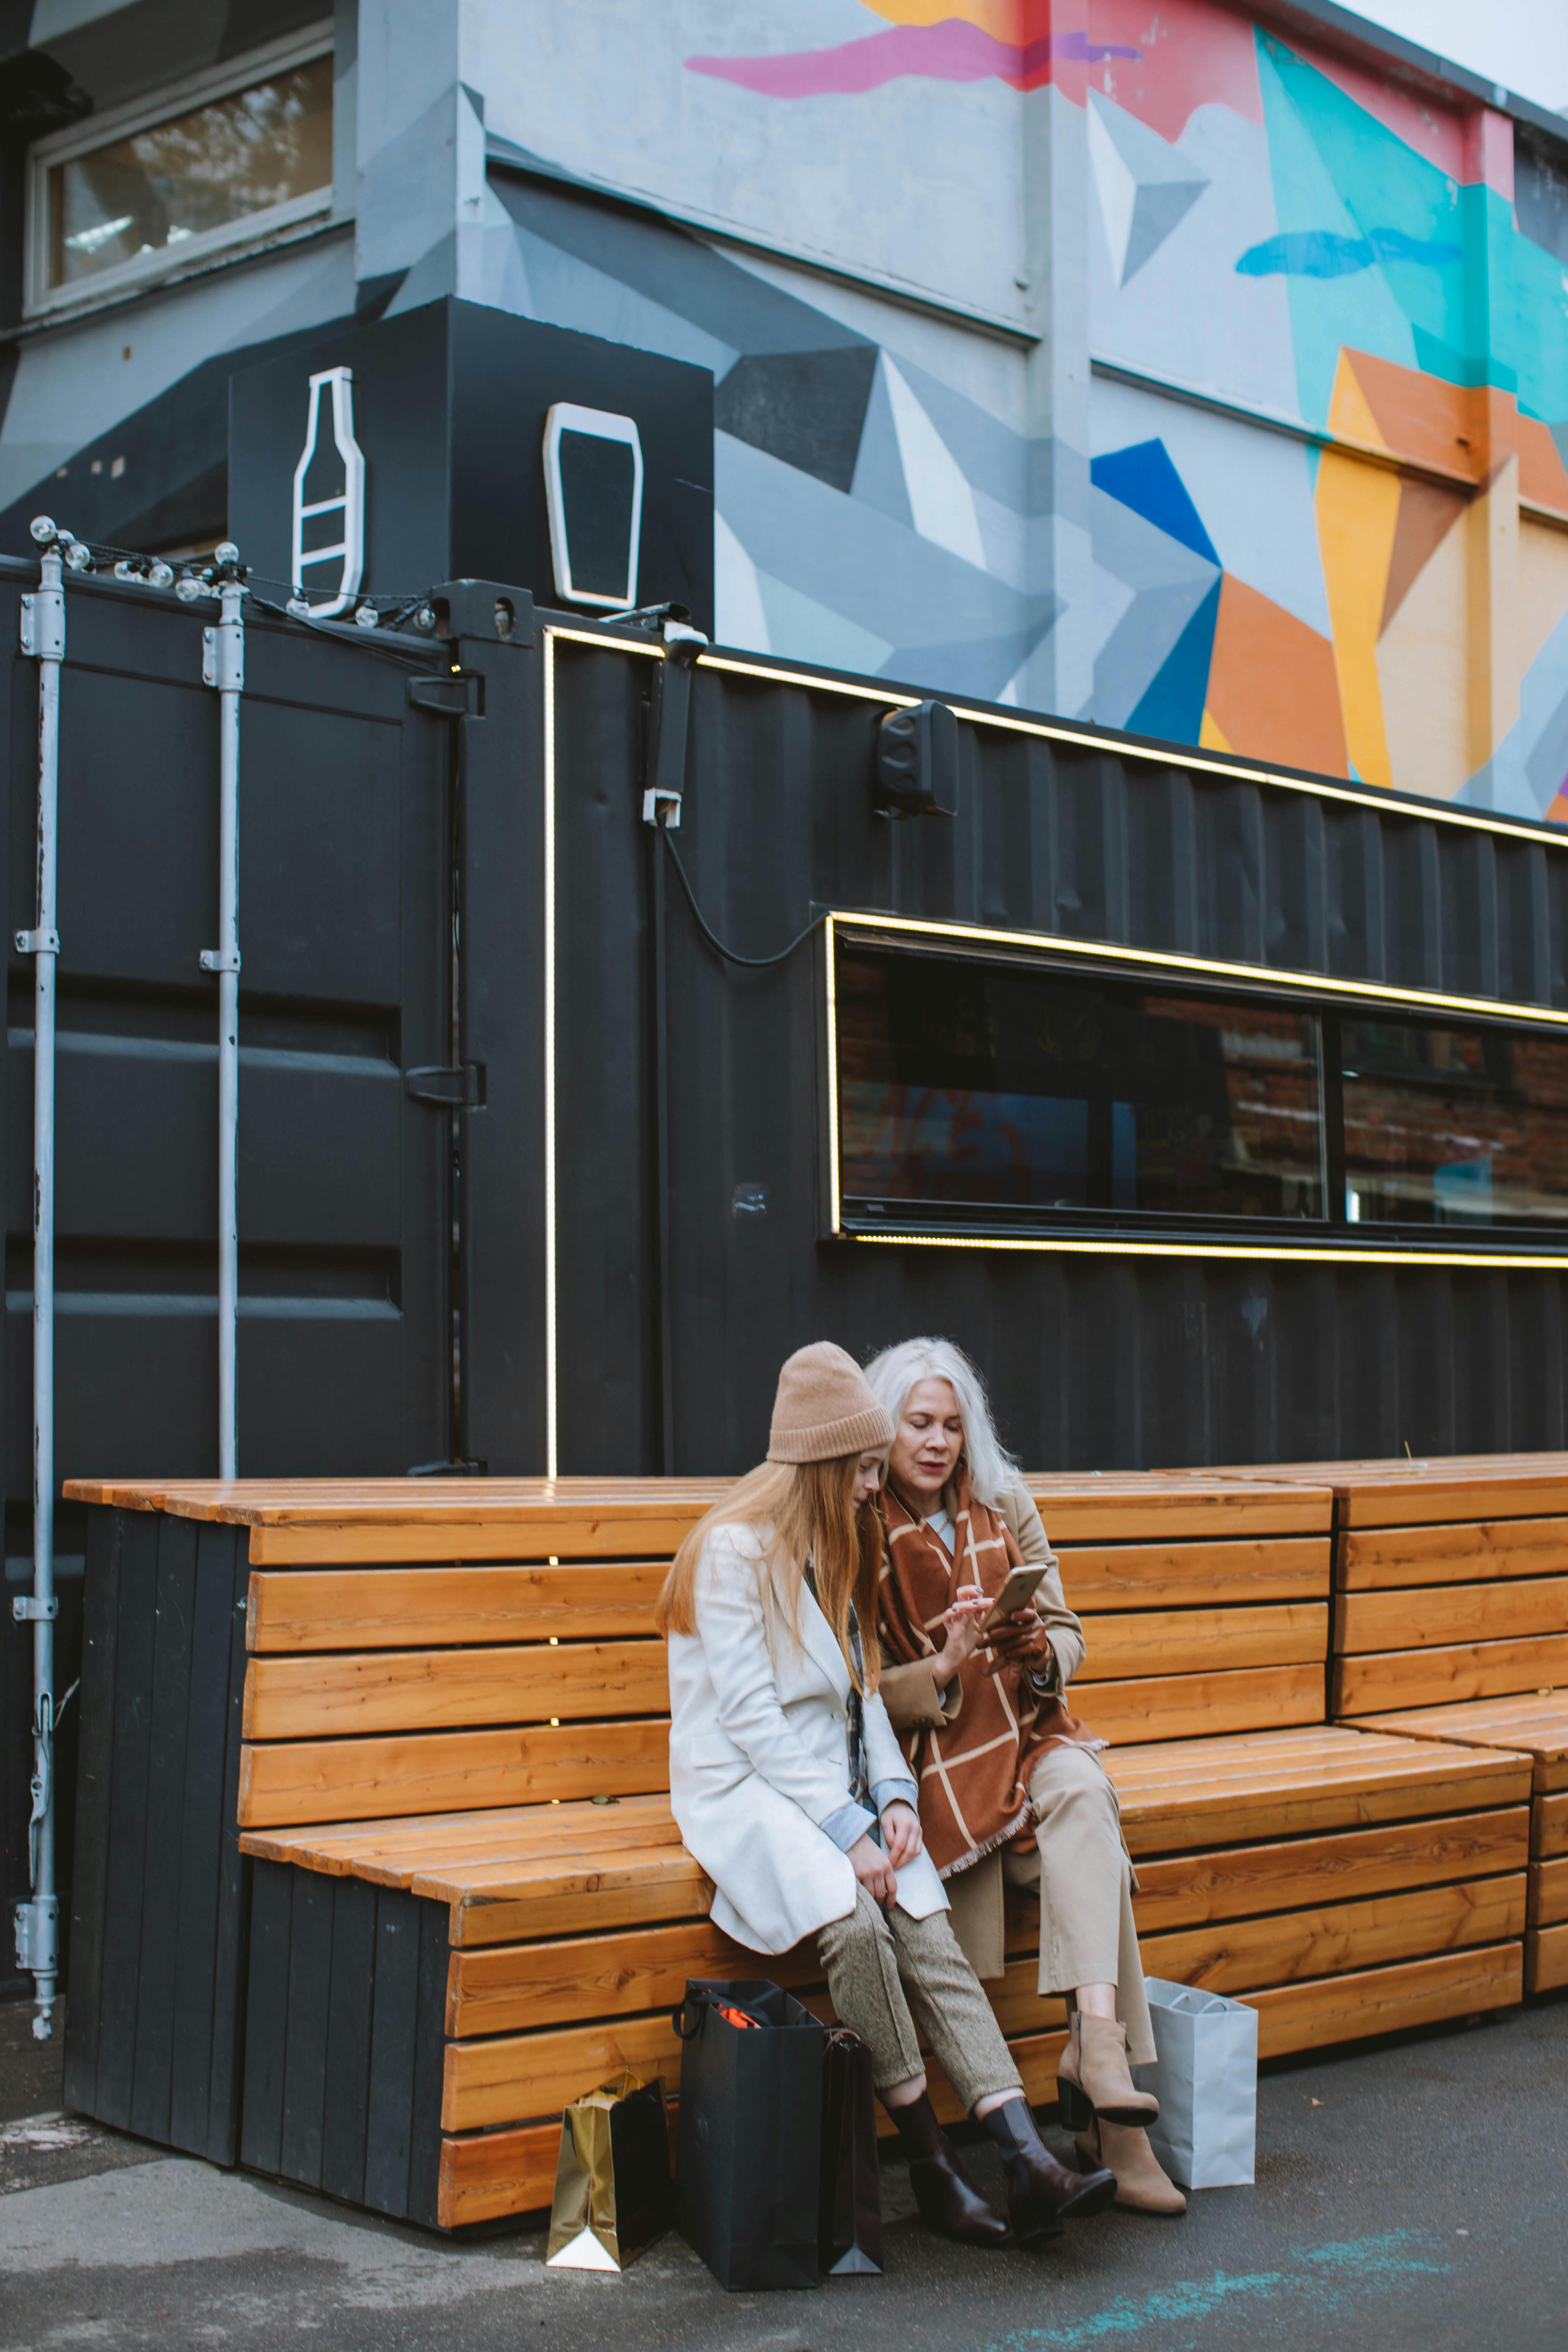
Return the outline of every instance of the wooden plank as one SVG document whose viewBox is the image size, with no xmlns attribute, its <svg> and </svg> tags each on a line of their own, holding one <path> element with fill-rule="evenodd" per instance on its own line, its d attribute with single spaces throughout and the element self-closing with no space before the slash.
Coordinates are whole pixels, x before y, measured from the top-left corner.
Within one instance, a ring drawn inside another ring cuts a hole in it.
<svg viewBox="0 0 1568 2352">
<path fill-rule="evenodd" d="M 1081 1712 L 1100 1735 L 1112 1741 L 1175 1741 L 1200 1734 L 1321 1721 L 1323 1705 L 1323 1669 L 1320 1661 L 1296 1664 L 1099 1683 L 1084 1697 Z"/>
<path fill-rule="evenodd" d="M 444 2133 L 489 2129 L 558 2116 L 565 2105 L 626 2066 L 642 2076 L 663 2075 L 668 2092 L 679 2089 L 680 2046 L 666 2011 L 647 2017 L 605 2021 L 507 2037 L 447 2043 L 441 2122 Z M 1023 2035 L 1008 2043 L 1032 2098 L 1042 2103 L 1055 2095 L 1055 2068 L 1067 2035 L 1054 2031 Z M 933 2061 L 928 2068 L 933 2105 L 943 2122 L 962 2121 L 962 2109 Z M 767 1972 L 756 1955 L 750 1974 Z M 826 2008 L 825 1997 L 814 1995 L 810 2006 Z"/>
<path fill-rule="evenodd" d="M 1339 1593 L 1335 1598 L 1333 1647 L 1336 1654 L 1405 1650 L 1465 1643 L 1527 1641 L 1533 1637 L 1563 1634 L 1568 1628 L 1568 1576 L 1540 1576 L 1535 1579 L 1444 1584 L 1432 1588 Z"/>
<path fill-rule="evenodd" d="M 1532 1928 L 1568 1922 L 1568 1853 L 1552 1859 L 1531 1862 L 1529 1867 L 1529 1924 Z"/>
<path fill-rule="evenodd" d="M 1388 1651 L 1333 1661 L 1331 1675 L 1332 1713 L 1350 1717 L 1529 1691 L 1568 1680 L 1568 1633 L 1518 1641 L 1482 1642 L 1417 1651 Z"/>
<path fill-rule="evenodd" d="M 344 1876 L 370 1864 L 403 1871 L 388 1884 L 406 1884 L 412 1874 L 479 1861 L 493 1865 L 529 1864 L 560 1852 L 632 1843 L 646 1846 L 679 1843 L 666 1791 L 603 1801 L 500 1806 L 476 1811 L 251 1831 L 241 1841 L 245 1853 Z"/>
<path fill-rule="evenodd" d="M 1457 1952 L 1242 1995 L 1259 2013 L 1259 2055 L 1264 2059 L 1432 2023 L 1518 2003 L 1523 1992 L 1522 1946 L 1513 1941 L 1488 1948 Z"/>
<path fill-rule="evenodd" d="M 1359 1727 L 1415 1738 L 1500 1748 L 1529 1754 L 1533 1759 L 1533 1785 L 1537 1793 L 1568 1790 L 1568 1692 L 1542 1691 L 1431 1708 L 1381 1714 L 1360 1719 Z"/>
<path fill-rule="evenodd" d="M 94 2116 L 96 2105 L 109 1873 L 112 1766 L 117 1715 L 115 1694 L 119 1569 L 122 1524 L 117 1514 L 102 1506 L 90 1511 L 88 1523 L 84 1579 L 81 1684 L 77 1719 L 79 1737 L 74 1855 L 69 1898 L 70 1998 L 65 2011 L 63 2092 L 71 2109 Z"/>
<path fill-rule="evenodd" d="M 1395 1478 L 1352 1475 L 1341 1496 L 1342 1525 L 1347 1528 L 1561 1516 L 1568 1500 L 1568 1468 L 1540 1475 Z"/>
<path fill-rule="evenodd" d="M 785 1987 L 822 1986 L 823 1973 L 812 1941 L 763 1961 L 705 1919 L 626 1934 L 591 1935 L 453 1952 L 448 1979 L 446 2031 L 456 2038 L 520 2032 L 586 2019 L 622 2016 L 679 2005 L 689 1977 L 742 1978 L 762 1973 Z"/>
<path fill-rule="evenodd" d="M 1133 1907 L 1139 1935 L 1145 1937 L 1158 1931 L 1336 1901 L 1524 1867 L 1530 1847 L 1530 1807 L 1519 1805 L 1473 1814 L 1142 1861 Z"/>
<path fill-rule="evenodd" d="M 252 1658 L 246 1691 L 244 1733 L 248 1740 L 321 1738 L 371 1733 L 667 1713 L 669 1702 L 665 1643 L 646 1640 Z"/>
<path fill-rule="evenodd" d="M 1321 1714 L 1321 1671 L 1327 1656 L 1329 1612 L 1326 1603 L 1300 1602 L 1272 1605 L 1084 1613 L 1087 1654 L 1075 1680 L 1078 1685 L 1149 1675 L 1175 1676 L 1310 1663 L 1319 1670 Z"/>
<path fill-rule="evenodd" d="M 1568 1572 L 1568 1517 L 1473 1522 L 1347 1531 L 1341 1540 L 1338 1581 L 1342 1590 L 1355 1591 Z"/>
<path fill-rule="evenodd" d="M 1144 1606 L 1176 1607 L 1327 1598 L 1330 1590 L 1331 1546 L 1327 1538 L 1283 1538 L 1234 1541 L 1137 1544 L 1061 1545 L 1058 1557 L 1068 1603 L 1079 1612 Z"/>
<path fill-rule="evenodd" d="M 654 1607 L 669 1564 L 665 1560 L 630 1560 L 614 1563 L 575 1562 L 561 1566 L 409 1569 L 394 1577 L 368 1570 L 254 1571 L 248 1588 L 248 1644 L 253 1652 L 273 1654 L 402 1647 L 411 1649 L 565 1636 L 583 1639 L 652 1634 Z"/>
<path fill-rule="evenodd" d="M 579 1869 L 542 1872 L 535 1888 L 494 1892 L 480 1885 L 466 1889 L 451 1903 L 450 1938 L 455 1948 L 479 1947 L 508 1941 L 525 1935 L 559 1935 L 593 1927 L 605 1928 L 707 1914 L 713 1896 L 713 1885 L 683 1847 L 653 1855 L 608 1856 Z M 412 1889 L 417 1894 L 439 1895 L 443 1882 L 415 1877 Z"/>
<path fill-rule="evenodd" d="M 1568 1986 L 1568 1924 L 1531 1930 L 1525 1940 L 1524 1990 L 1533 1994 Z"/>
<path fill-rule="evenodd" d="M 483 1808 L 491 1805 L 636 1793 L 668 1788 L 668 1722 L 661 1718 L 621 1724 L 595 1724 L 247 1746 L 243 1753 L 237 1818 L 241 1828 Z"/>
<path fill-rule="evenodd" d="M 1373 1825 L 1517 1803 L 1530 1792 L 1528 1759 L 1494 1750 L 1447 1747 L 1407 1739 L 1370 1750 L 1363 1761 L 1323 1745 L 1316 1754 L 1295 1752 L 1272 1769 L 1267 1739 L 1258 1742 L 1251 1768 L 1245 1768 L 1227 1741 L 1206 1740 L 1172 1750 L 1156 1748 L 1112 1749 L 1104 1759 L 1121 1798 L 1123 1831 L 1132 1856 L 1191 1850 L 1194 1843 L 1235 1844 Z M 1184 1767 L 1162 1784 L 1157 1763 L 1163 1753 Z M 1357 1734 L 1330 1729 L 1325 1737 L 1355 1741 Z"/>
<path fill-rule="evenodd" d="M 142 1921 L 146 1879 L 146 1841 L 150 1789 L 159 1521 L 137 1518 L 125 1521 L 121 1535 L 115 1636 L 115 1714 L 110 1786 L 110 1823 L 98 2064 L 93 2116 L 120 2129 L 131 2129 Z"/>
<path fill-rule="evenodd" d="M 441 2144 L 438 2221 L 445 2229 L 547 2209 L 552 2199 L 561 2133 L 559 2116 L 545 2121 L 461 2137 L 445 2136 Z M 1056 2067 L 1066 2034 L 1057 2032 L 1024 2037 L 1009 2045 L 1029 2096 L 1037 2106 L 1047 2107 L 1056 2100 Z M 931 2074 L 933 2103 L 941 2118 L 949 2123 L 959 2121 L 958 2103 L 936 2068 Z M 894 2130 L 889 2119 L 879 2109 L 879 2131 L 885 2137 Z"/>
<path fill-rule="evenodd" d="M 1181 1478 L 1161 1479 L 1158 1474 L 1108 1475 L 1101 1479 L 1061 1479 L 1026 1474 L 1051 1542 L 1168 1541 L 1202 1538 L 1241 1538 L 1272 1535 L 1323 1535 L 1329 1531 L 1332 1507 L 1330 1490 L 1284 1485 L 1273 1490 L 1258 1482 L 1212 1485 Z"/>
<path fill-rule="evenodd" d="M 696 1503 L 647 1508 L 635 1516 L 589 1512 L 579 1515 L 459 1517 L 454 1512 L 418 1518 L 369 1517 L 252 1526 L 248 1556 L 253 1566 L 321 1565 L 344 1568 L 349 1566 L 563 1559 L 642 1559 L 658 1555 L 671 1556 L 710 1506 Z"/>
<path fill-rule="evenodd" d="M 1147 1973 L 1226 1994 L 1523 1936 L 1528 1886 L 1523 1870 L 1510 1874 L 1260 1917 L 1220 1923 L 1139 1939 Z"/>
<path fill-rule="evenodd" d="M 1532 1807 L 1531 1853 L 1538 1860 L 1568 1853 L 1568 1790 L 1558 1794 L 1536 1798 Z"/>
</svg>

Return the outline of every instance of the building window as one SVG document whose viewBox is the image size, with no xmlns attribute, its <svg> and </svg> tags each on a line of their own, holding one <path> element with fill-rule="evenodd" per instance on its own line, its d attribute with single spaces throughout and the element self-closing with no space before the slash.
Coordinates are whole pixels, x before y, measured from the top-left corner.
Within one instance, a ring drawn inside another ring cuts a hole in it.
<svg viewBox="0 0 1568 2352">
<path fill-rule="evenodd" d="M 276 46 L 218 75 L 205 75 L 163 94 L 159 101 L 94 117 L 35 145 L 31 155 L 28 309 L 36 312 L 111 293 L 309 219 L 331 205 L 332 168 L 332 59 L 330 43 L 320 37 Z"/>
<path fill-rule="evenodd" d="M 1285 1241 L 1385 1239 L 1420 1241 L 1435 1223 L 1508 1232 L 1568 1226 L 1568 1026 L 1461 1025 L 1381 1010 L 1371 1019 L 1283 988 L 1276 994 L 1125 976 L 836 936 L 831 948 L 837 1160 L 833 1188 L 839 1230 L 1012 1233 L 1142 1229 L 1216 1233 L 1227 1225 Z"/>
<path fill-rule="evenodd" d="M 1340 1022 L 1347 1215 L 1352 1222 L 1513 1227 L 1568 1226 L 1568 1045 L 1557 1036 L 1380 1021 Z"/>
</svg>

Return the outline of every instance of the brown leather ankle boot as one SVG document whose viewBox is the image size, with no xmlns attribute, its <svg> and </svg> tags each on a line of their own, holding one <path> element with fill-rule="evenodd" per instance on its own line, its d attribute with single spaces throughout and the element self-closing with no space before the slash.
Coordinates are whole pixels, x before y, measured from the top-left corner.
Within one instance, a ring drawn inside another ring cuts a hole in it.
<svg viewBox="0 0 1568 2352">
<path fill-rule="evenodd" d="M 1135 2127 L 1146 2126 L 1159 2116 L 1158 2098 L 1135 2087 L 1129 2069 L 1125 2031 L 1120 2021 L 1090 2016 L 1075 2008 L 1070 2019 L 1068 2043 L 1058 2063 L 1058 2080 L 1061 2121 L 1068 2129 L 1087 2129 L 1093 2118 Z"/>
<path fill-rule="evenodd" d="M 1010 2191 L 1010 2216 L 1014 2237 L 1024 2247 L 1037 2246 L 1061 2234 L 1065 2220 L 1085 2218 L 1107 2209 L 1115 2198 L 1114 2175 L 1108 2169 L 1089 2170 L 1086 2178 L 1060 2164 L 1041 2141 L 1031 2109 L 1023 2094 L 989 2111 L 981 2120 L 1004 2154 Z"/>
<path fill-rule="evenodd" d="M 935 2116 L 927 2093 L 916 2100 L 889 2110 L 909 2159 L 910 2186 L 922 2219 L 931 2227 L 956 2242 L 989 2248 L 1005 2247 L 1013 2242 L 1007 2223 L 965 2176 Z"/>
<path fill-rule="evenodd" d="M 1163 2170 L 1144 2130 L 1096 2121 L 1076 2139 L 1076 2161 L 1085 2173 L 1107 2165 L 1116 2176 L 1116 2203 L 1132 2210 L 1177 2218 L 1186 2210 L 1187 2199 Z"/>
</svg>

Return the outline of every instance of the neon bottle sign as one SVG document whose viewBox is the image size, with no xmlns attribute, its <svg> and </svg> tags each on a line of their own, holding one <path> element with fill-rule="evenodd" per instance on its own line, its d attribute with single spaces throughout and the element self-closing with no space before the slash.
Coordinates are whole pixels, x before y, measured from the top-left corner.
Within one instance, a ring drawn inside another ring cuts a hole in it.
<svg viewBox="0 0 1568 2352">
<path fill-rule="evenodd" d="M 295 593 L 293 604 L 315 618 L 332 617 L 349 607 L 360 588 L 363 571 L 365 461 L 353 435 L 352 369 L 342 365 L 310 376 L 306 439 L 293 476 L 291 551 L 291 579 Z M 306 483 L 318 456 L 323 401 L 330 393 L 332 444 L 338 466 L 324 457 L 317 474 L 335 486 L 341 467 L 342 489 L 308 500 Z M 332 563 L 342 564 L 336 587 L 324 602 L 313 603 L 305 594 L 307 571 Z M 319 517 L 342 513 L 342 535 L 331 543 L 306 548 L 306 524 Z"/>
</svg>

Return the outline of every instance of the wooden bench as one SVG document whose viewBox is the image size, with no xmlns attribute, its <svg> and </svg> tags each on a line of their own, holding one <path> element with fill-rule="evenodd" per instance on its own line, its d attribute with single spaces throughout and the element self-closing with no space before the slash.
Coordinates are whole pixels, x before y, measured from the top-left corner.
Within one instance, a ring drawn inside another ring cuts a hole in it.
<svg viewBox="0 0 1568 2352">
<path fill-rule="evenodd" d="M 548 2202 L 563 2105 L 621 2065 L 679 2076 L 668 2012 L 689 1975 L 758 1970 L 706 1917 L 710 1891 L 668 1813 L 664 1664 L 650 1615 L 668 1553 L 715 1488 L 429 1486 L 391 1488 L 92 1489 L 104 1517 L 146 1511 L 245 1550 L 244 1644 L 232 1781 L 235 1861 L 247 1874 L 241 2160 L 391 2213 L 450 2228 Z M 1149 1969 L 1253 1999 L 1268 2053 L 1500 2005 L 1520 1997 L 1530 1764 L 1471 1747 L 1335 1728 L 1323 1719 L 1330 1595 L 1330 1493 L 1299 1486 L 1130 1476 L 1035 1481 L 1090 1650 L 1077 1705 L 1115 1745 L 1108 1758 L 1143 1885 L 1136 1903 Z M 1037 1920 L 1021 1906 L 1010 1921 L 1008 1973 L 993 1996 L 1033 2098 L 1052 2099 L 1065 2018 L 1035 1994 Z M 826 2013 L 814 1957 L 798 1951 L 763 1968 Z"/>
<path fill-rule="evenodd" d="M 1271 1481 L 1295 1476 L 1333 1487 L 1336 1521 L 1331 1711 L 1363 1728 L 1522 1753 L 1531 1760 L 1533 1794 L 1525 1961 L 1525 1989 L 1535 1992 L 1568 1984 L 1568 1454 L 1437 1457 L 1264 1467 L 1253 1475 Z"/>
</svg>

